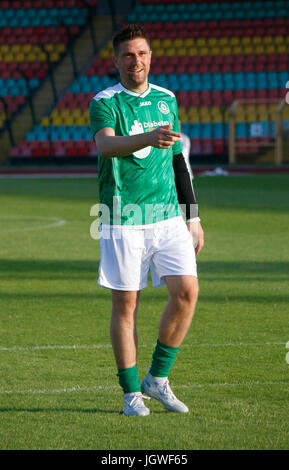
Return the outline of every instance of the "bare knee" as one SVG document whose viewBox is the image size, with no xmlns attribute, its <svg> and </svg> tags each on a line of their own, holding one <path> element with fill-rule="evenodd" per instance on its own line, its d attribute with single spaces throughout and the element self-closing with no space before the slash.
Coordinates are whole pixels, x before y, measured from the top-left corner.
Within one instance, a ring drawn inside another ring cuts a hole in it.
<svg viewBox="0 0 289 470">
<path fill-rule="evenodd" d="M 180 288 L 175 290 L 171 295 L 172 300 L 177 304 L 180 310 L 193 312 L 197 301 L 199 291 L 199 287 L 197 278 L 195 278 L 190 282 L 184 282 L 180 287 Z"/>
<path fill-rule="evenodd" d="M 117 317 L 120 319 L 127 321 L 133 321 L 137 311 L 138 305 L 139 296 L 135 292 L 117 291 L 112 291 L 112 317 Z"/>
</svg>

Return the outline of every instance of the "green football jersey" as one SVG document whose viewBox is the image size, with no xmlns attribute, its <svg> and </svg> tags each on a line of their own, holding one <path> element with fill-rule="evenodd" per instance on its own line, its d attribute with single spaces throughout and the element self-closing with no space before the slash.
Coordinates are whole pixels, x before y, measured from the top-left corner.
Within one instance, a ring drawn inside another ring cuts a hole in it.
<svg viewBox="0 0 289 470">
<path fill-rule="evenodd" d="M 124 157 L 103 157 L 99 154 L 99 184 L 100 202 L 109 208 L 109 217 L 108 224 L 114 224 L 145 225 L 176 216 L 181 215 L 178 202 L 172 161 L 173 155 L 182 153 L 180 140 L 168 149 L 160 149 L 149 146 Z M 151 84 L 145 92 L 141 94 L 127 89 L 120 83 L 101 91 L 91 100 L 89 110 L 91 131 L 93 136 L 96 132 L 105 127 L 113 128 L 116 136 L 127 136 L 151 131 L 160 126 L 166 126 L 171 122 L 173 131 L 179 132 L 178 110 L 175 95 L 167 89 Z"/>
</svg>

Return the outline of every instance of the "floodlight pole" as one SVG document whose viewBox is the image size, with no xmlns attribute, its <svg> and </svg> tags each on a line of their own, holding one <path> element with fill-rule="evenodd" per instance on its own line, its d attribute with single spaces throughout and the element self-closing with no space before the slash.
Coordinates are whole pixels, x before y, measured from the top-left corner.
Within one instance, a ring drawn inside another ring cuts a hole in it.
<svg viewBox="0 0 289 470">
<path fill-rule="evenodd" d="M 276 110 L 276 132 L 275 153 L 275 161 L 276 165 L 281 165 L 282 163 L 283 158 L 282 139 L 282 111 L 285 105 L 285 100 L 282 100 L 278 106 Z"/>
<path fill-rule="evenodd" d="M 238 101 L 234 101 L 229 109 L 228 115 L 229 117 L 229 164 L 235 164 L 236 162 L 236 148 L 235 141 L 236 137 L 235 122 L 235 115 L 236 107 L 238 103 Z"/>
</svg>

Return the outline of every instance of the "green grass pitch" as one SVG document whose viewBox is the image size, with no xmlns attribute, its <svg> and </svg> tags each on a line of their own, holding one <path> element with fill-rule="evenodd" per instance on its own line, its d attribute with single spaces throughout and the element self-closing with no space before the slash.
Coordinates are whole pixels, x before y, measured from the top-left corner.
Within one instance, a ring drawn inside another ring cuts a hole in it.
<svg viewBox="0 0 289 470">
<path fill-rule="evenodd" d="M 289 255 L 288 241 L 289 221 L 289 175 L 212 176 L 196 176 L 195 185 L 205 236 L 205 247 L 198 257 L 200 295 L 192 326 L 178 355 L 170 376 L 171 389 L 190 407 L 190 414 L 182 415 L 167 412 L 158 402 L 151 400 L 148 405 L 152 411 L 148 418 L 130 418 L 122 415 L 123 399 L 117 380 L 114 360 L 109 338 L 110 292 L 96 285 L 99 258 L 99 242 L 90 238 L 90 207 L 97 202 L 97 181 L 93 179 L 1 179 L 0 187 L 0 449 L 95 449 L 109 450 L 128 449 L 162 450 L 191 449 L 289 449 L 288 410 L 289 365 L 286 361 L 286 344 L 289 340 L 289 291 L 288 287 Z M 156 339 L 159 319 L 167 298 L 166 288 L 154 289 L 150 286 L 142 292 L 138 320 L 139 342 L 139 371 L 142 378 L 150 361 Z"/>
</svg>

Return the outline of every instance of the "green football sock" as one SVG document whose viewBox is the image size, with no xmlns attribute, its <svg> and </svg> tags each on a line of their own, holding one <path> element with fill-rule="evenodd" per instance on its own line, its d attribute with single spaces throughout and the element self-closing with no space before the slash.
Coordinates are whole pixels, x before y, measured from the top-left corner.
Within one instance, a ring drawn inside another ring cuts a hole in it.
<svg viewBox="0 0 289 470">
<path fill-rule="evenodd" d="M 140 392 L 140 387 L 138 370 L 137 365 L 133 366 L 134 367 L 123 369 L 118 369 L 118 373 L 117 375 L 119 379 L 119 383 L 122 388 L 124 393 L 127 393 Z"/>
<path fill-rule="evenodd" d="M 156 348 L 153 354 L 153 358 L 151 367 L 149 372 L 152 376 L 159 377 L 167 377 L 172 367 L 176 357 L 179 348 L 172 347 L 161 343 L 157 340 Z"/>
</svg>

